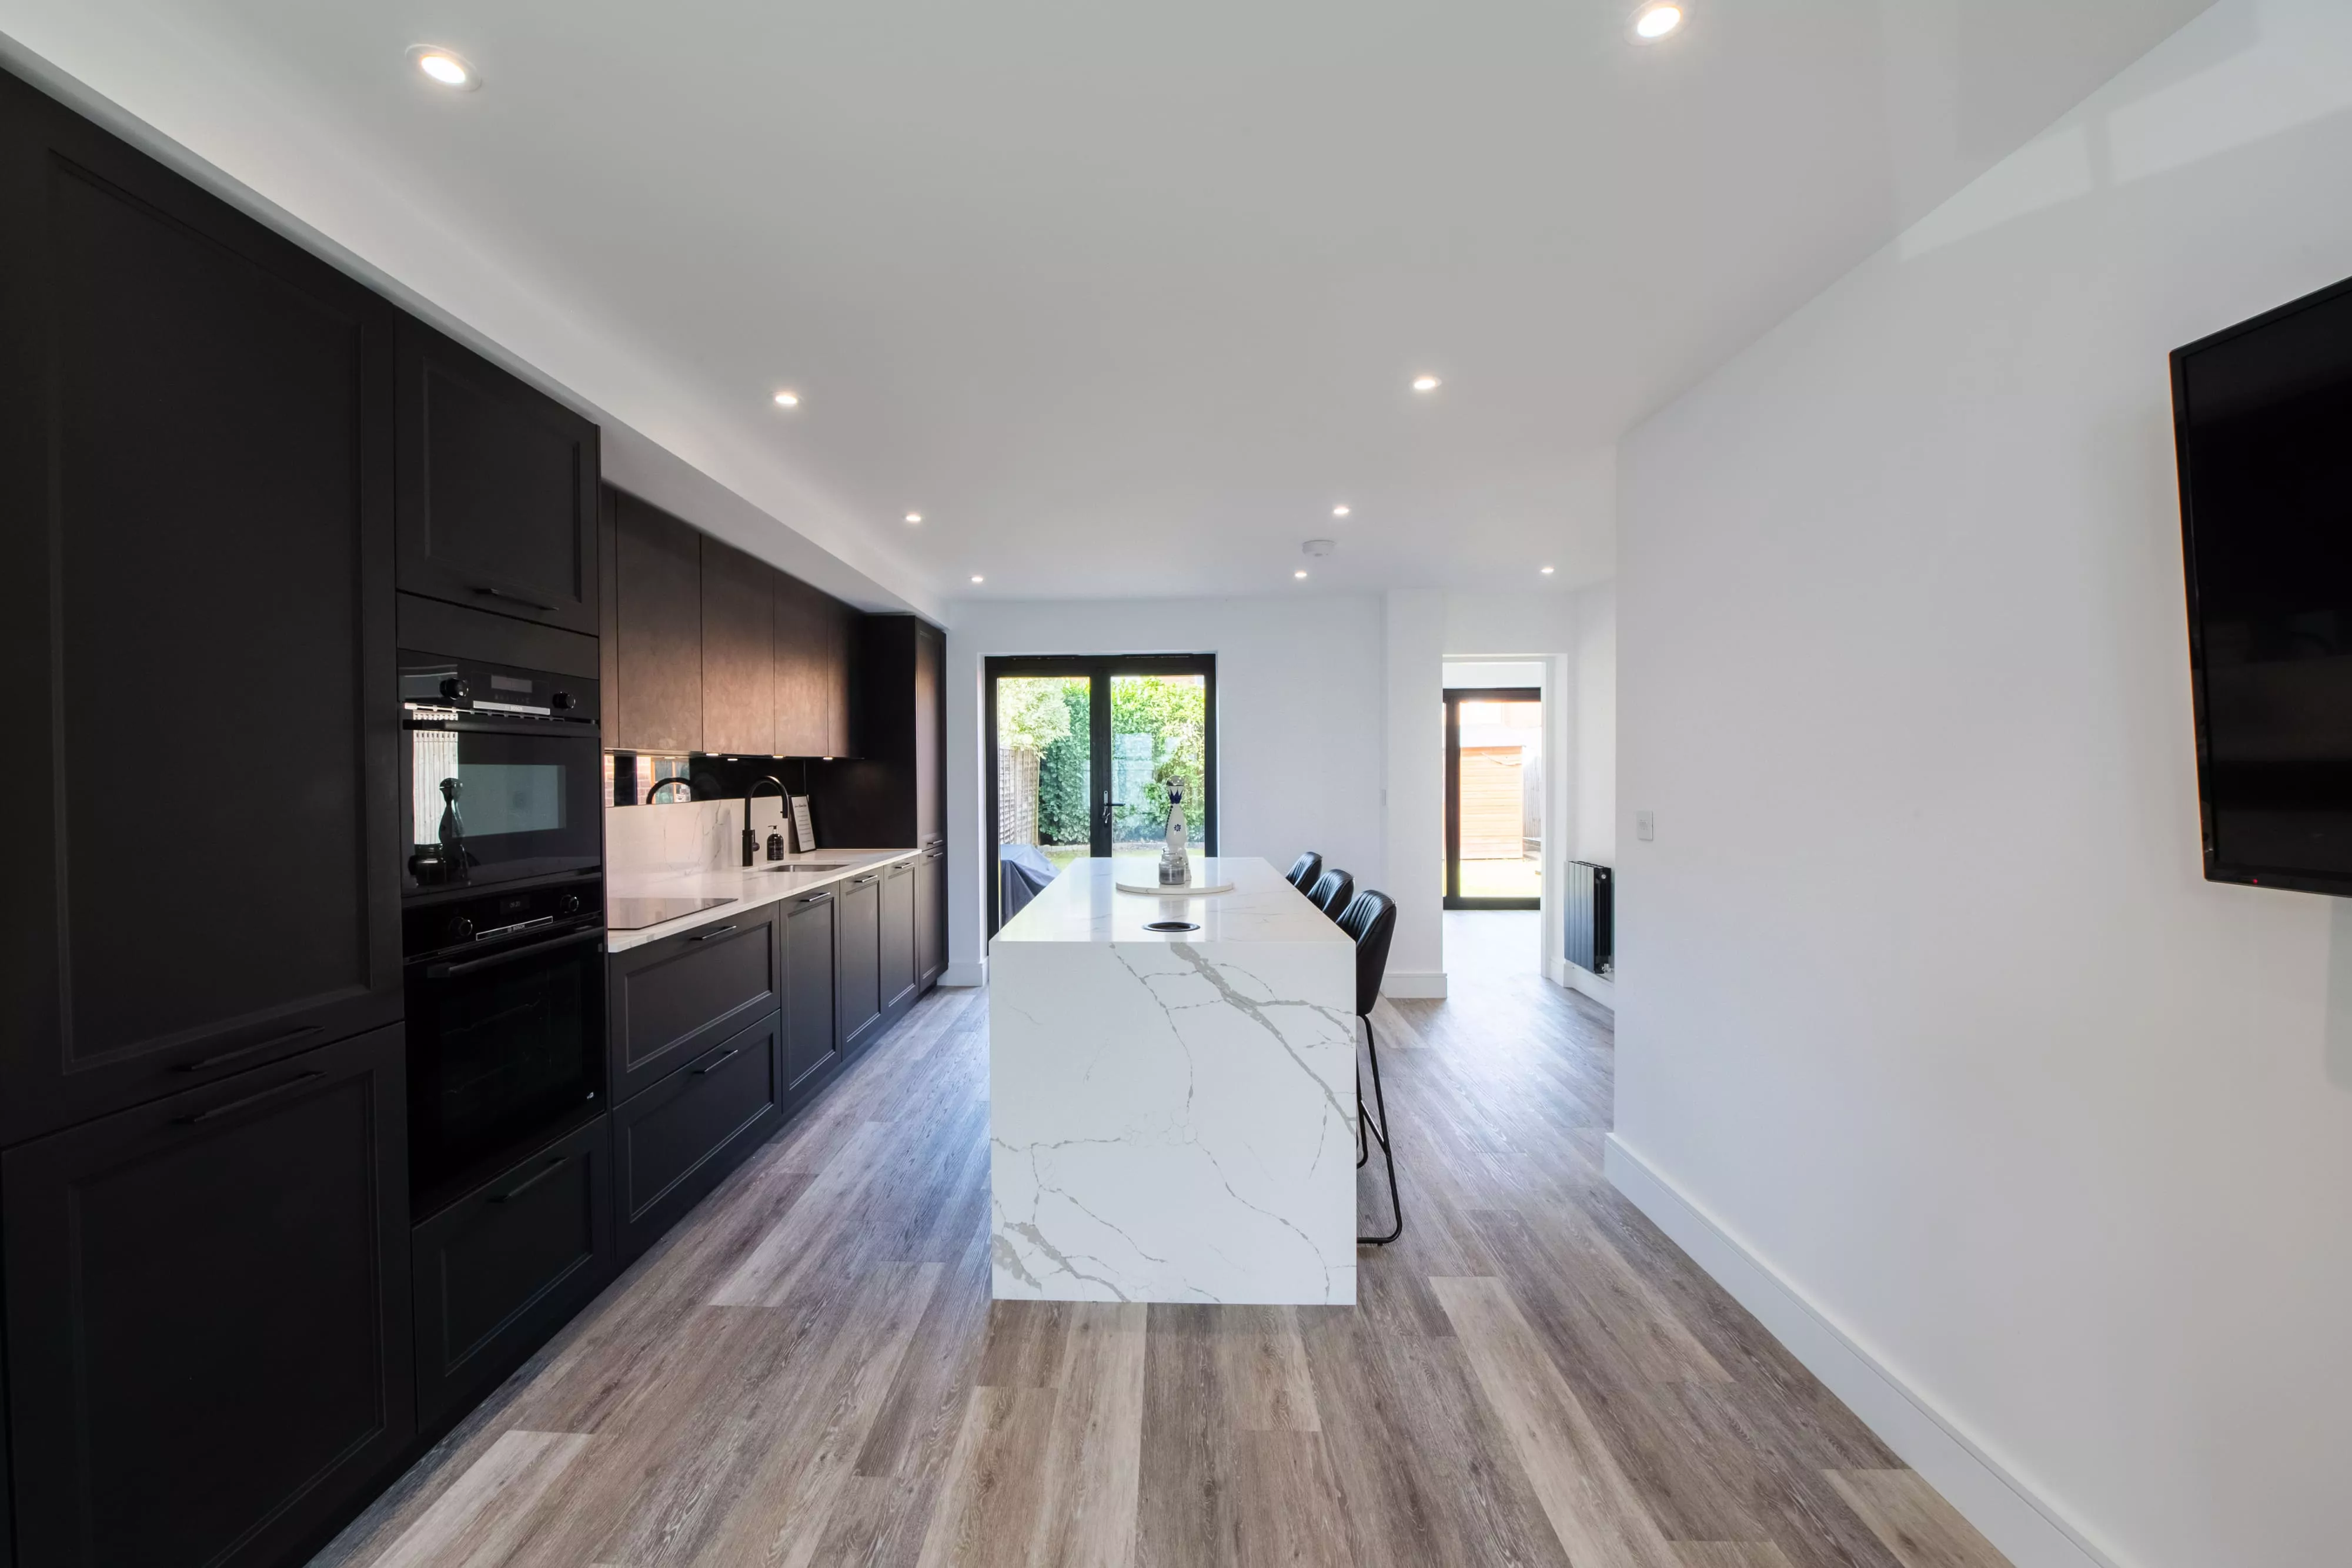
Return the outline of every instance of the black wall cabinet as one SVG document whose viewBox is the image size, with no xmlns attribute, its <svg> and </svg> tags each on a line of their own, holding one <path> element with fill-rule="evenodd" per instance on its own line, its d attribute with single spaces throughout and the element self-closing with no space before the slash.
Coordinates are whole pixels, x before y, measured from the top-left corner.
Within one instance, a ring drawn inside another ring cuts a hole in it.
<svg viewBox="0 0 2352 1568">
<path fill-rule="evenodd" d="M 788 1095 L 803 1098 L 823 1082 L 823 1073 L 839 1061 L 840 1038 L 836 1030 L 836 895 L 829 890 L 799 896 L 788 905 L 783 928 L 784 998 L 782 1010 L 784 1070 Z"/>
<path fill-rule="evenodd" d="M 599 630 L 596 526 L 599 453 L 597 426 L 519 379 L 422 324 L 403 319 L 398 337 L 398 484 L 399 584 L 402 589 L 593 635 Z"/>
<path fill-rule="evenodd" d="M 609 669 L 604 692 L 604 742 L 613 749 L 676 753 L 702 750 L 702 537 L 689 525 L 624 492 L 608 491 L 612 566 L 605 654 Z"/>
<path fill-rule="evenodd" d="M 870 848 L 924 848 L 944 841 L 944 632 L 911 615 L 867 615 L 861 620 L 854 661 L 852 737 L 856 759 L 824 769 L 812 783 L 813 805 L 824 840 L 832 845 Z"/>
<path fill-rule="evenodd" d="M 879 887 L 878 937 L 879 989 L 882 1009 L 893 1017 L 910 1005 L 918 995 L 919 977 L 916 956 L 916 890 L 919 861 L 898 861 L 885 868 Z"/>
<path fill-rule="evenodd" d="M 615 1260 L 610 1122 L 603 1116 L 541 1149 L 415 1229 L 413 1245 L 418 1424 L 428 1428 L 485 1392 L 543 1343 L 610 1279 Z"/>
<path fill-rule="evenodd" d="M 7 1383 L 18 1558 L 28 1568 L 116 1568 L 130 1563 L 256 1565 L 278 1563 L 336 1517 L 355 1490 L 399 1455 L 413 1428 L 402 1030 L 394 1026 L 18 1146 L 0 1157 L 5 1233 Z"/>
<path fill-rule="evenodd" d="M 394 311 L 366 290 L 4 73 L 0 77 L 0 517 L 8 519 L 6 570 L 0 571 L 0 666 L 10 673 L 12 758 L 0 775 L 0 813 L 11 833 L 10 897 L 0 903 L 0 1144 L 46 1132 L 398 1019 L 401 1009 L 393 640 Z M 167 841 L 202 914 L 124 894 L 152 882 L 157 845 Z"/>
<path fill-rule="evenodd" d="M 836 1024 L 839 1045 L 845 1054 L 860 1046 L 879 1031 L 882 1022 L 882 998 L 880 989 L 880 871 L 852 877 L 839 884 L 836 899 Z"/>
</svg>

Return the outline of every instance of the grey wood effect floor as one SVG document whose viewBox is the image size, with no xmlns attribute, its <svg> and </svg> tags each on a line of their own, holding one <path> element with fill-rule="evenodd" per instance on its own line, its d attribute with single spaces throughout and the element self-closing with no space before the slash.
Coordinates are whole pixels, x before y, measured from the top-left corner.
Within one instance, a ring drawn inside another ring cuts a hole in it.
<svg viewBox="0 0 2352 1568">
<path fill-rule="evenodd" d="M 938 991 L 316 1559 L 324 1568 L 652 1568 L 658 1564 L 987 1564 L 1617 1568 L 1993 1568 L 2004 1561 L 1600 1176 L 1614 1063 L 1610 1014 L 1528 974 L 1464 965 L 1449 1001 L 1381 1003 L 1376 1013 L 1407 1206 L 1404 1239 L 1362 1252 L 1356 1309 L 990 1303 L 987 1258 L 986 1005 L 983 992 Z"/>
</svg>

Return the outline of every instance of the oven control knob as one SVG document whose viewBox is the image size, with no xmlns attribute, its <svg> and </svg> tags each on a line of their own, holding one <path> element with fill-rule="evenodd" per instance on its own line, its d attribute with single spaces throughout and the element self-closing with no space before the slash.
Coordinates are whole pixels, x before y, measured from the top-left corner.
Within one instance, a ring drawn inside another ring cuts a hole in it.
<svg viewBox="0 0 2352 1568">
<path fill-rule="evenodd" d="M 562 914 L 567 916 L 575 915 L 580 913 L 582 906 L 580 896 L 575 894 L 563 895 L 561 906 Z"/>
<path fill-rule="evenodd" d="M 555 691 L 551 695 L 551 708 L 555 711 L 567 711 L 576 706 L 576 700 L 571 694 L 562 691 Z"/>
<path fill-rule="evenodd" d="M 476 930 L 474 922 L 470 918 L 457 915 L 450 920 L 447 929 L 448 939 L 453 943 L 470 941 L 474 938 Z"/>
<path fill-rule="evenodd" d="M 441 695 L 451 700 L 460 700 L 469 696 L 469 687 L 462 678 L 452 676 L 441 681 L 439 687 Z"/>
</svg>

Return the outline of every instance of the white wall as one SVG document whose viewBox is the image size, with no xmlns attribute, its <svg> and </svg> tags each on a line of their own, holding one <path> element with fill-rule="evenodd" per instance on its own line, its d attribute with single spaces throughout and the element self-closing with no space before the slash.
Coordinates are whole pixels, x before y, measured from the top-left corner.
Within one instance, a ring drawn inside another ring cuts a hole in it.
<svg viewBox="0 0 2352 1568">
<path fill-rule="evenodd" d="M 1146 601 L 961 601 L 951 606 L 948 642 L 948 800 L 950 812 L 950 981 L 979 983 L 985 931 L 983 866 L 986 796 L 981 723 L 982 660 L 997 654 L 1208 653 L 1217 654 L 1217 797 L 1220 852 L 1263 857 L 1285 870 L 1300 852 L 1315 848 L 1365 885 L 1380 885 L 1385 868 L 1381 791 L 1386 771 L 1383 612 L 1377 597 L 1303 595 L 1281 598 Z"/>
<path fill-rule="evenodd" d="M 1616 863 L 1617 710 L 1617 587 L 1612 580 L 1586 589 L 1577 595 L 1574 655 L 1573 825 L 1570 843 L 1574 859 L 1612 866 Z"/>
<path fill-rule="evenodd" d="M 2166 356 L 2169 349 L 2352 272 L 2352 6 L 2340 0 L 2227 0 L 1633 435 L 1622 452 L 1622 805 L 1657 813 L 1654 844 L 1622 831 L 1618 1125 L 1611 1171 L 1766 1313 L 2024 1567 L 2101 1560 L 2147 1568 L 2301 1568 L 2344 1561 L 2352 1431 L 2352 904 L 2201 882 Z"/>
</svg>

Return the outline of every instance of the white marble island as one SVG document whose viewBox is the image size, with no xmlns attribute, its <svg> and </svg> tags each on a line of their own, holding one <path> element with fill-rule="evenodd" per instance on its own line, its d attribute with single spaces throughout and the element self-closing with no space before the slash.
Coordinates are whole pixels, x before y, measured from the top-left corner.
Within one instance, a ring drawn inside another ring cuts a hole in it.
<svg viewBox="0 0 2352 1568">
<path fill-rule="evenodd" d="M 1154 861 L 1076 861 L 1006 925 L 990 946 L 992 1293 L 999 1299 L 1350 1304 L 1355 1301 L 1354 943 L 1262 860 L 1226 858 L 1194 862 L 1198 881 L 1234 883 L 1231 894 L 1158 899 L 1117 892 L 1114 881 L 1153 882 Z M 1153 933 L 1147 923 L 1173 919 L 1197 924 L 1197 932 Z"/>
</svg>

